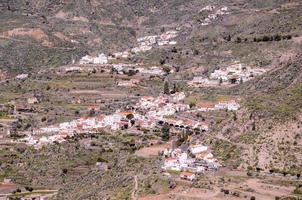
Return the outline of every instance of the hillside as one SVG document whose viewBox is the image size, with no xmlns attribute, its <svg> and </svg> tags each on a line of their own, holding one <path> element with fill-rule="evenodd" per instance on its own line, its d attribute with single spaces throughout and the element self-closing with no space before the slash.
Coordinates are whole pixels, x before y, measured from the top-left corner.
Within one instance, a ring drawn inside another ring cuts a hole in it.
<svg viewBox="0 0 302 200">
<path fill-rule="evenodd" d="M 302 144 L 302 2 L 298 0 L 137 0 L 9 0 L 0 2 L 0 200 L 2 194 L 9 199 L 46 197 L 52 199 L 211 199 L 215 200 L 234 199 L 301 199 Z"/>
</svg>

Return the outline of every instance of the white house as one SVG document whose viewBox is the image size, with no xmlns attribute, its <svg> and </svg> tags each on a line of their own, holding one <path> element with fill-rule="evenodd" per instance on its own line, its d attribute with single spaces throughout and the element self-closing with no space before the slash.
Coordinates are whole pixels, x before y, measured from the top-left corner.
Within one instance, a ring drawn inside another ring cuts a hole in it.
<svg viewBox="0 0 302 200">
<path fill-rule="evenodd" d="M 183 172 L 180 174 L 180 178 L 183 179 L 192 181 L 195 180 L 196 176 L 194 173 L 188 172 Z"/>
<path fill-rule="evenodd" d="M 106 64 L 108 63 L 108 59 L 106 55 L 102 53 L 103 54 L 100 54 L 96 57 L 91 56 L 87 55 L 81 58 L 79 62 L 79 64 L 83 65 L 84 64 Z"/>
<path fill-rule="evenodd" d="M 15 77 L 17 79 L 21 79 L 22 80 L 28 78 L 29 75 L 27 74 L 20 74 Z"/>
<path fill-rule="evenodd" d="M 166 158 L 164 161 L 163 169 L 167 170 L 169 169 L 173 169 L 178 171 L 182 170 L 178 167 L 178 165 L 179 167 L 177 158 Z"/>
<path fill-rule="evenodd" d="M 191 149 L 190 149 L 193 154 L 197 154 L 205 152 L 209 149 L 208 148 L 207 146 L 199 145 L 194 145 L 196 146 L 192 146 Z"/>
</svg>

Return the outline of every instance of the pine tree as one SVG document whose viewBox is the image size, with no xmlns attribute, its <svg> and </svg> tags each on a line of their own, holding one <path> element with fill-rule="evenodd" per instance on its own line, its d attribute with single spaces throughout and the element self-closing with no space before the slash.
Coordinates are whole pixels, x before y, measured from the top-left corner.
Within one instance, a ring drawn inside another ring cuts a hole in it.
<svg viewBox="0 0 302 200">
<path fill-rule="evenodd" d="M 163 141 L 168 141 L 169 139 L 170 127 L 168 123 L 165 123 L 162 128 L 161 130 L 162 132 L 162 136 L 161 136 Z"/>
<path fill-rule="evenodd" d="M 170 94 L 169 87 L 169 83 L 166 81 L 164 84 L 164 94 Z"/>
</svg>

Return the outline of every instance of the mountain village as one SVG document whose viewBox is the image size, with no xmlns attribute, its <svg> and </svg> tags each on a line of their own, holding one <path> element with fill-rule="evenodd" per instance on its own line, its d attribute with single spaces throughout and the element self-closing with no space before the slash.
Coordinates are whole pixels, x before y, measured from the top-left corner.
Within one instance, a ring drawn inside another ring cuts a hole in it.
<svg viewBox="0 0 302 200">
<path fill-rule="evenodd" d="M 302 196 L 301 171 L 302 125 L 300 113 L 301 81 L 301 13 L 302 4 L 298 1 L 214 1 L 210 3 L 201 1 L 97 1 L 43 1 L 30 0 L 0 3 L 0 25 L 0 56 L 4 56 L 0 63 L 0 200 L 102 199 L 165 200 L 171 199 L 230 200 L 299 200 Z"/>
</svg>

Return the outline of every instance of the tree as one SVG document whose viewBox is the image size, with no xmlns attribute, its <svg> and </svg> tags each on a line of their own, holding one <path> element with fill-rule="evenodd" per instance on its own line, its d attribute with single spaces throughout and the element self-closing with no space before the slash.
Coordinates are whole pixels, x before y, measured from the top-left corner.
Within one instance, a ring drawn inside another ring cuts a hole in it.
<svg viewBox="0 0 302 200">
<path fill-rule="evenodd" d="M 166 62 L 167 61 L 163 58 L 161 58 L 160 61 L 160 65 L 164 65 Z"/>
<path fill-rule="evenodd" d="M 226 40 L 230 42 L 231 40 L 231 36 L 229 34 L 226 38 Z"/>
<path fill-rule="evenodd" d="M 170 126 L 168 123 L 166 123 L 162 126 L 161 133 L 162 131 L 162 136 L 161 136 L 163 141 L 168 141 L 169 140 Z"/>
<path fill-rule="evenodd" d="M 199 51 L 196 49 L 193 50 L 193 55 L 199 55 Z"/>
<path fill-rule="evenodd" d="M 127 114 L 126 118 L 129 120 L 131 120 L 135 117 L 134 116 L 132 113 L 128 113 L 130 114 Z"/>
<path fill-rule="evenodd" d="M 269 37 L 265 35 L 264 37 L 263 35 L 262 41 L 266 42 L 270 40 L 270 38 Z"/>
<path fill-rule="evenodd" d="M 228 189 L 224 189 L 223 191 L 225 195 L 228 195 L 230 193 Z"/>
<path fill-rule="evenodd" d="M 30 192 L 34 191 L 33 190 L 33 188 L 28 186 L 26 186 L 25 189 Z"/>
<path fill-rule="evenodd" d="M 169 87 L 169 83 L 166 81 L 165 80 L 164 87 L 164 94 L 170 94 Z"/>
<path fill-rule="evenodd" d="M 176 86 L 175 82 L 173 85 L 173 89 L 171 93 L 174 94 L 174 93 L 179 92 L 179 88 L 177 84 Z"/>
<path fill-rule="evenodd" d="M 220 86 L 223 82 L 222 78 L 220 76 L 219 80 L 219 84 Z"/>
<path fill-rule="evenodd" d="M 47 120 L 46 117 L 42 117 L 41 120 L 41 122 L 45 122 Z"/>
<path fill-rule="evenodd" d="M 93 117 L 96 113 L 94 108 L 90 110 L 88 115 L 90 116 L 88 117 Z"/>
<path fill-rule="evenodd" d="M 196 106 L 196 103 L 194 102 L 190 102 L 189 105 L 190 108 L 192 108 Z"/>
<path fill-rule="evenodd" d="M 233 112 L 233 120 L 236 121 L 237 120 L 237 116 L 236 112 Z"/>
<path fill-rule="evenodd" d="M 183 131 L 183 133 L 179 135 L 178 136 L 178 140 L 177 138 L 176 145 L 177 147 L 181 146 L 184 142 L 186 142 L 189 136 L 188 135 L 186 131 Z"/>
<path fill-rule="evenodd" d="M 171 51 L 173 53 L 177 53 L 178 52 L 176 48 L 177 47 L 173 47 Z"/>
<path fill-rule="evenodd" d="M 132 76 L 136 74 L 137 72 L 134 70 L 130 70 L 126 73 L 128 76 Z"/>
<path fill-rule="evenodd" d="M 67 174 L 68 170 L 69 169 L 63 168 L 62 171 L 63 174 Z"/>
<path fill-rule="evenodd" d="M 165 31 L 165 27 L 161 27 L 160 31 L 162 32 L 160 33 L 164 33 Z"/>
<path fill-rule="evenodd" d="M 255 131 L 256 129 L 256 125 L 254 121 L 252 124 L 252 130 Z"/>
<path fill-rule="evenodd" d="M 276 34 L 274 37 L 275 42 L 276 41 L 280 41 L 282 39 L 280 35 Z"/>
</svg>

